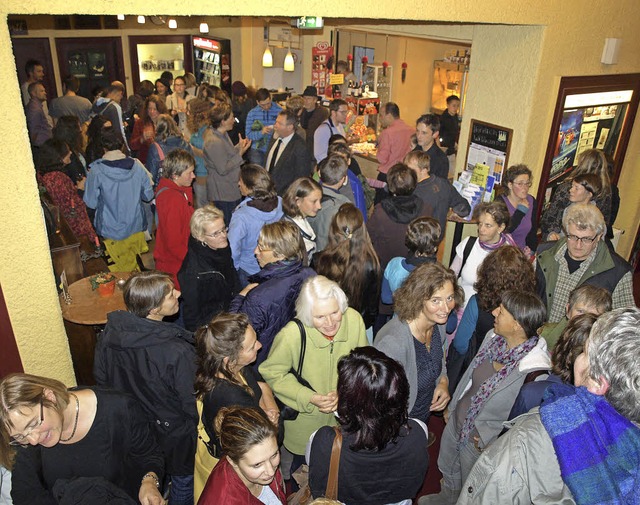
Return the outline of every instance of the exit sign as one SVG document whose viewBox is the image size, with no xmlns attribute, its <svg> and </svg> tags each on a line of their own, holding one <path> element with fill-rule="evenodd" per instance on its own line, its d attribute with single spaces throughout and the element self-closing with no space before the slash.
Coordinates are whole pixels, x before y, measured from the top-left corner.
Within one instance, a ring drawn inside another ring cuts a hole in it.
<svg viewBox="0 0 640 505">
<path fill-rule="evenodd" d="M 295 19 L 292 25 L 300 29 L 316 29 L 324 27 L 324 22 L 322 17 L 304 16 Z"/>
</svg>

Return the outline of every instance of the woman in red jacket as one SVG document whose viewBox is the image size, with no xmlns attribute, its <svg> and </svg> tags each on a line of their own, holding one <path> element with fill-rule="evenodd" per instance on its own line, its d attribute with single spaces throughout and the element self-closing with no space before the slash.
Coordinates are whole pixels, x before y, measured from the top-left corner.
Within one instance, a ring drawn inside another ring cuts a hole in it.
<svg viewBox="0 0 640 505">
<path fill-rule="evenodd" d="M 260 505 L 266 503 L 287 503 L 282 477 L 279 469 L 280 457 L 277 441 L 277 429 L 270 421 L 261 409 L 253 407 L 232 407 L 220 409 L 215 421 L 215 430 L 218 435 L 224 456 L 216 466 L 210 476 L 197 505 L 212 505 L 216 504 L 235 505 Z"/>
<path fill-rule="evenodd" d="M 191 185 L 195 177 L 194 173 L 195 161 L 192 155 L 183 149 L 176 149 L 168 154 L 163 163 L 163 176 L 159 182 L 155 197 L 157 218 L 156 243 L 154 251 L 155 269 L 171 274 L 176 289 L 179 289 L 177 274 L 187 253 L 188 240 L 190 235 L 190 220 L 194 211 L 193 204 L 193 193 Z"/>
</svg>

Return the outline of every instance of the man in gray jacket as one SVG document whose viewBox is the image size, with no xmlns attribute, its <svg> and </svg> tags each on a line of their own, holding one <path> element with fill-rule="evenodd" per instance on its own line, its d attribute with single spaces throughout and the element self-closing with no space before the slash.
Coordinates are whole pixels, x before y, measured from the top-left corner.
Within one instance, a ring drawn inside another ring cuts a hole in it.
<svg viewBox="0 0 640 505">
<path fill-rule="evenodd" d="M 640 360 L 640 309 L 627 307 L 603 314 L 594 324 L 582 354 L 577 358 L 574 367 L 577 388 L 561 385 L 551 387 L 541 407 L 515 419 L 510 430 L 486 449 L 479 458 L 464 485 L 457 504 L 512 504 L 639 503 L 640 491 L 638 480 L 640 404 L 640 370 L 637 365 Z"/>
<path fill-rule="evenodd" d="M 319 165 L 320 180 L 322 184 L 323 192 L 321 203 L 322 207 L 314 217 L 309 218 L 309 222 L 316 235 L 316 252 L 320 252 L 327 247 L 330 227 L 332 219 L 342 204 L 346 203 L 350 203 L 350 200 L 339 192 L 340 188 L 347 183 L 347 164 L 345 159 L 341 156 L 334 155 L 326 158 Z"/>
</svg>

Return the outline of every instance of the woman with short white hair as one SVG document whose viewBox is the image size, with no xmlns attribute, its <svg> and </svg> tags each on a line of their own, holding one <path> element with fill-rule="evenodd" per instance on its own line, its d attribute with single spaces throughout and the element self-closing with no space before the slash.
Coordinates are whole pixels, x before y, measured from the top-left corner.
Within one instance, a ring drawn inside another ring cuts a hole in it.
<svg viewBox="0 0 640 505">
<path fill-rule="evenodd" d="M 332 426 L 336 424 L 334 412 L 337 408 L 337 364 L 341 357 L 348 355 L 352 349 L 368 345 L 363 320 L 358 312 L 348 306 L 348 299 L 339 285 L 323 276 L 317 276 L 306 279 L 296 303 L 296 314 L 301 323 L 300 328 L 295 321 L 289 322 L 276 336 L 268 357 L 259 367 L 260 373 L 281 401 L 299 412 L 295 420 L 285 421 L 284 447 L 294 455 L 292 471 L 303 463 L 305 448 L 311 434 L 322 426 Z M 306 344 L 301 376 L 311 387 L 301 384 L 291 369 L 297 369 L 303 338 Z"/>
</svg>

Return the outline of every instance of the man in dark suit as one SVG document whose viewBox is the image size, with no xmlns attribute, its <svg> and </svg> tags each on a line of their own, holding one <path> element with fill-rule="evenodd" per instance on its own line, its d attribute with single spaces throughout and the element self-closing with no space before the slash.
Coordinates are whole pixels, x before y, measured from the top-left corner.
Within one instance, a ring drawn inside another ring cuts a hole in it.
<svg viewBox="0 0 640 505">
<path fill-rule="evenodd" d="M 288 110 L 283 110 L 278 115 L 274 127 L 274 137 L 267 151 L 267 156 L 265 165 L 273 180 L 278 194 L 282 196 L 290 184 L 297 178 L 312 175 L 312 157 L 306 146 L 304 139 L 294 132 L 298 120 L 295 114 Z"/>
</svg>

